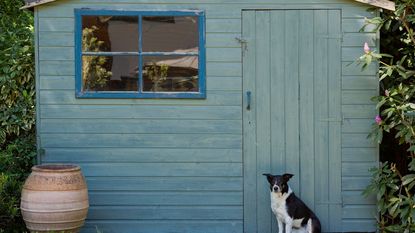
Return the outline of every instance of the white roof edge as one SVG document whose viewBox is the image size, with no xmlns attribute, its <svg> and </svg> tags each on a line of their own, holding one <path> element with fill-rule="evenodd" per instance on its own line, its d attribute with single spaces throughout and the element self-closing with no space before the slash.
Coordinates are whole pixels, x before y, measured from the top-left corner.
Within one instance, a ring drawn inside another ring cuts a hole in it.
<svg viewBox="0 0 415 233">
<path fill-rule="evenodd" d="M 22 7 L 19 9 L 29 9 L 39 5 L 41 5 L 52 2 L 54 2 L 57 0 L 35 0 L 37 1 L 27 2 L 26 0 L 26 4 Z"/>
<path fill-rule="evenodd" d="M 395 4 L 393 1 L 387 0 L 354 0 L 354 1 L 363 3 L 367 4 L 381 8 L 393 11 L 395 11 Z M 56 0 L 37 0 L 30 2 L 26 2 L 25 6 L 21 7 L 21 9 L 30 9 L 36 6 L 42 5 L 48 3 L 58 1 Z"/>
<path fill-rule="evenodd" d="M 385 9 L 393 11 L 395 11 L 395 3 L 393 1 L 385 0 L 353 0 L 355 1 L 368 4 L 371 5 Z"/>
</svg>

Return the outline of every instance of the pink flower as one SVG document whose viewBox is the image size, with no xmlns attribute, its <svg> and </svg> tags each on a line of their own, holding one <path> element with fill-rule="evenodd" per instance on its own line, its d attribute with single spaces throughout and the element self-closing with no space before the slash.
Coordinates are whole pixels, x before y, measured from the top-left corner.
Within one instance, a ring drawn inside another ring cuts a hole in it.
<svg viewBox="0 0 415 233">
<path fill-rule="evenodd" d="M 382 121 L 382 119 L 378 114 L 375 118 L 375 122 L 379 125 Z"/>
<path fill-rule="evenodd" d="M 370 48 L 367 42 L 365 42 L 364 45 L 364 51 L 367 55 L 370 51 Z"/>
<path fill-rule="evenodd" d="M 385 96 L 389 96 L 390 92 L 388 90 L 384 90 L 386 91 L 384 92 Z"/>
</svg>

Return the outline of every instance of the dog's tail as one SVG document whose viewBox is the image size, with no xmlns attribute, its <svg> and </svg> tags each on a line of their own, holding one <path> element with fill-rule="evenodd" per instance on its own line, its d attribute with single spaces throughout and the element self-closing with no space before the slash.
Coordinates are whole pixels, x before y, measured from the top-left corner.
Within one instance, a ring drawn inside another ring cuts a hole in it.
<svg viewBox="0 0 415 233">
<path fill-rule="evenodd" d="M 315 215 L 311 217 L 311 229 L 312 231 L 310 232 L 315 233 L 321 233 L 321 225 L 319 220 Z"/>
</svg>

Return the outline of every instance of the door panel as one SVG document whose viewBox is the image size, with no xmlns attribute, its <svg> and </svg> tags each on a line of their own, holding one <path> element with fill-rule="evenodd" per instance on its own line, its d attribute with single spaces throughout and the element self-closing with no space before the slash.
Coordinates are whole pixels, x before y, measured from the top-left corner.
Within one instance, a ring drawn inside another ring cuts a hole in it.
<svg viewBox="0 0 415 233">
<path fill-rule="evenodd" d="M 341 134 L 340 130 L 341 122 L 340 78 L 341 74 L 340 45 L 340 10 L 262 10 L 260 11 L 243 11 L 243 36 L 247 43 L 243 50 L 243 88 L 245 93 L 251 92 L 250 109 L 245 108 L 249 104 L 247 95 L 244 100 L 244 229 L 246 233 L 269 233 L 277 231 L 276 221 L 270 209 L 268 184 L 262 173 L 280 174 L 286 172 L 296 174 L 289 183 L 292 188 L 318 215 L 322 223 L 324 231 L 340 231 L 341 211 Z"/>
</svg>

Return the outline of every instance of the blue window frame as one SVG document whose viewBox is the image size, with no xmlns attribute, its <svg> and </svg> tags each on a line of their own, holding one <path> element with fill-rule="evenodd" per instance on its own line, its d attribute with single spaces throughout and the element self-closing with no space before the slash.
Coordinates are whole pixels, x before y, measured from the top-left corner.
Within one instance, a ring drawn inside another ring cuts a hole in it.
<svg viewBox="0 0 415 233">
<path fill-rule="evenodd" d="M 76 98 L 206 98 L 205 32 L 205 15 L 203 11 L 195 10 L 169 11 L 154 11 L 144 10 L 137 11 L 94 9 L 75 9 L 75 71 Z M 177 39 L 175 34 L 180 34 L 178 38 L 189 38 L 196 47 L 181 49 L 186 45 L 177 45 L 177 48 L 169 48 L 184 41 L 183 39 Z M 191 30 L 185 29 L 177 30 L 177 23 L 186 21 L 183 27 L 192 27 Z M 119 27 L 113 25 L 124 25 L 120 33 Z M 156 29 L 158 25 L 162 25 L 163 29 Z M 172 43 L 165 43 L 171 38 Z M 168 23 L 172 26 L 171 30 Z"/>
</svg>

